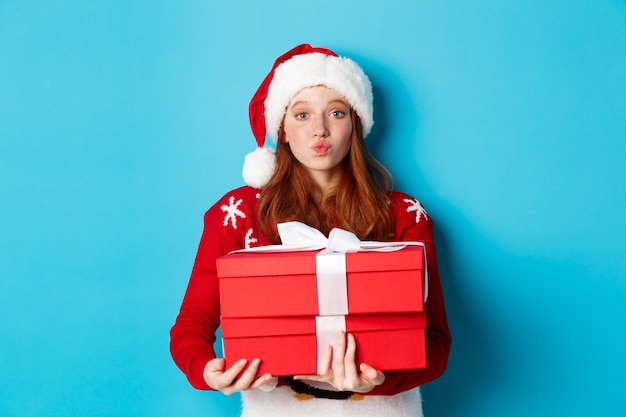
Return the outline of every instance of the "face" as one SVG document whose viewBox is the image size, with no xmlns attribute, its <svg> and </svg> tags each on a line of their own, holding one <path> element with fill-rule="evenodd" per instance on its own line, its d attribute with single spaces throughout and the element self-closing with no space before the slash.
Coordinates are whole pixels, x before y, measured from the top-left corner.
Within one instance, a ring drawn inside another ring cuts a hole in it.
<svg viewBox="0 0 626 417">
<path fill-rule="evenodd" d="M 301 163 L 317 183 L 323 187 L 334 184 L 341 176 L 342 170 L 341 163 L 349 152 L 352 129 L 352 123 L 350 115 L 350 107 L 344 97 L 334 90 L 324 86 L 316 86 L 304 89 L 293 98 L 287 107 L 284 123 L 285 137 L 295 158 Z"/>
</svg>

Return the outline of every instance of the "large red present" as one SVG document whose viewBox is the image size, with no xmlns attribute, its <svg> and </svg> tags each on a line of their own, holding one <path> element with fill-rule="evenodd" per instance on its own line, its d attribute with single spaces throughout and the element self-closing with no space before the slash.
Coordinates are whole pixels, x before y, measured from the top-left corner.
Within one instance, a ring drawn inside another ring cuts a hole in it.
<svg viewBox="0 0 626 417">
<path fill-rule="evenodd" d="M 318 251 L 270 252 L 234 252 L 217 260 L 217 269 L 220 282 L 221 322 L 225 358 L 227 368 L 241 358 L 262 360 L 258 375 L 268 372 L 276 376 L 287 375 L 314 374 L 318 372 L 318 365 L 327 345 L 335 343 L 338 331 L 342 330 L 354 334 L 357 344 L 357 363 L 365 362 L 380 370 L 413 369 L 426 367 L 424 330 L 426 326 L 424 310 L 425 278 L 425 259 L 423 246 L 410 245 L 400 249 L 370 252 L 340 253 L 326 253 Z"/>
<path fill-rule="evenodd" d="M 295 316 L 293 317 L 234 319 L 222 318 L 222 334 L 227 368 L 237 360 L 243 358 L 250 360 L 257 357 L 262 359 L 257 376 L 268 372 L 275 376 L 288 375 L 306 375 L 318 373 L 318 361 L 320 354 L 318 347 L 319 340 L 316 331 L 316 317 Z M 379 370 L 414 369 L 426 367 L 425 343 L 426 318 L 424 313 L 409 313 L 403 314 L 369 315 L 345 315 L 345 330 L 354 335 L 357 346 L 356 362 L 368 364 Z M 330 334 L 330 338 L 336 338 L 336 334 Z"/>
</svg>

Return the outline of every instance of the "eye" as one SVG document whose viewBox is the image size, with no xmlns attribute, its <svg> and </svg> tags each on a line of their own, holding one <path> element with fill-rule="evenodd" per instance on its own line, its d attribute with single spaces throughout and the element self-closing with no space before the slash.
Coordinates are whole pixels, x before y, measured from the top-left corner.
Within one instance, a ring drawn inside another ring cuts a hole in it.
<svg viewBox="0 0 626 417">
<path fill-rule="evenodd" d="M 305 120 L 308 116 L 308 114 L 304 112 L 300 112 L 295 114 L 295 118 L 298 120 Z"/>
<path fill-rule="evenodd" d="M 330 113 L 331 117 L 337 118 L 341 118 L 345 116 L 346 114 L 346 112 L 339 110 L 335 110 Z"/>
</svg>

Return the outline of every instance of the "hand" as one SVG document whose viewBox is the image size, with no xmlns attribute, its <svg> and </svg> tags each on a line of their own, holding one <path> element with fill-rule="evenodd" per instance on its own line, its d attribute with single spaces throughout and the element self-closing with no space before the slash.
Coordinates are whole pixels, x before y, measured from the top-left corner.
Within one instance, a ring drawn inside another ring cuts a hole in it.
<svg viewBox="0 0 626 417">
<path fill-rule="evenodd" d="M 227 370 L 225 370 L 225 362 L 223 358 L 215 358 L 206 364 L 203 375 L 206 382 L 210 387 L 227 395 L 240 391 L 259 388 L 263 390 L 271 390 L 277 385 L 277 379 L 270 374 L 265 374 L 260 377 L 255 379 L 256 374 L 260 363 L 260 359 L 254 359 L 246 371 L 241 373 L 248 362 L 245 358 L 238 361 Z M 236 377 L 241 374 L 238 378 Z"/>
<path fill-rule="evenodd" d="M 307 380 L 331 384 L 334 388 L 340 391 L 351 391 L 361 393 L 367 393 L 384 382 L 385 378 L 383 373 L 364 363 L 360 364 L 359 370 L 357 370 L 355 354 L 356 354 L 356 342 L 353 335 L 340 332 L 338 338 L 337 345 L 334 353 L 333 348 L 329 345 L 321 367 L 321 371 L 319 375 L 303 375 L 295 376 L 294 379 L 301 380 Z M 331 362 L 333 366 L 331 369 Z"/>
</svg>

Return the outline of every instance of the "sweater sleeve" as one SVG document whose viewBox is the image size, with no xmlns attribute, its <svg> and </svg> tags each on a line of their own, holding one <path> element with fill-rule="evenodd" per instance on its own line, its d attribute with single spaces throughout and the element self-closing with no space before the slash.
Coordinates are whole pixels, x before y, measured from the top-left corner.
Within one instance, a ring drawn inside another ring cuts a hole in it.
<svg viewBox="0 0 626 417">
<path fill-rule="evenodd" d="M 216 339 L 215 333 L 220 323 L 220 310 L 219 287 L 216 269 L 216 259 L 233 250 L 244 248 L 245 227 L 251 218 L 254 196 L 242 195 L 241 191 L 236 190 L 227 194 L 206 212 L 204 219 L 204 226 L 193 268 L 178 316 L 170 332 L 170 351 L 175 363 L 183 372 L 193 387 L 205 390 L 210 389 L 203 377 L 204 368 L 208 361 L 216 357 L 213 346 Z"/>
<path fill-rule="evenodd" d="M 451 343 L 451 338 L 447 322 L 441 285 L 437 265 L 437 260 L 432 230 L 433 226 L 432 222 L 419 202 L 405 195 L 401 195 L 403 197 L 392 200 L 392 208 L 397 223 L 395 240 L 408 241 L 421 241 L 425 243 L 428 274 L 428 298 L 425 304 L 427 318 L 426 339 L 426 349 L 427 367 L 423 369 L 385 372 L 385 382 L 371 391 L 368 395 L 393 395 L 427 383 L 441 376 L 446 369 Z"/>
</svg>

